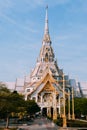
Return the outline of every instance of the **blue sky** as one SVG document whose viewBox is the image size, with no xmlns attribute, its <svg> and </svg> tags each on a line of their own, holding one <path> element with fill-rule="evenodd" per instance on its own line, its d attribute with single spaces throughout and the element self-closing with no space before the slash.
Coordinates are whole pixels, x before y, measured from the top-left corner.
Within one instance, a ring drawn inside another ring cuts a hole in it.
<svg viewBox="0 0 87 130">
<path fill-rule="evenodd" d="M 29 74 L 30 72 L 34 67 L 42 44 L 42 40 L 44 32 L 45 10 L 46 5 L 48 4 L 49 25 L 49 29 L 52 42 L 52 46 L 54 50 L 55 56 L 57 59 L 59 67 L 64 70 L 64 73 L 69 75 L 71 79 L 72 78 L 78 79 L 80 81 L 87 81 L 87 68 L 86 70 L 87 64 L 87 0 L 52 0 L 54 1 L 48 0 L 0 0 L 0 81 L 15 81 L 16 78 L 24 77 L 24 76 Z"/>
</svg>

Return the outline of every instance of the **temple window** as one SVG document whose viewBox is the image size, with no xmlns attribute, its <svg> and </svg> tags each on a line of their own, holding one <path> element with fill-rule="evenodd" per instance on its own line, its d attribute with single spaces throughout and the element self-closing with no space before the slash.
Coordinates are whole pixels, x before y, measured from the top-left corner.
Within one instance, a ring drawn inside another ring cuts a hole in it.
<svg viewBox="0 0 87 130">
<path fill-rule="evenodd" d="M 29 96 L 28 94 L 27 99 L 30 100 L 31 98 L 30 94 Z"/>
<path fill-rule="evenodd" d="M 27 92 L 30 92 L 30 89 L 27 89 Z"/>
<path fill-rule="evenodd" d="M 50 48 L 48 48 L 48 51 L 50 51 Z"/>
<path fill-rule="evenodd" d="M 36 98 L 37 97 L 32 97 L 32 101 L 33 99 L 35 102 Z"/>
<path fill-rule="evenodd" d="M 41 68 L 40 73 L 42 73 L 42 69 Z"/>
<path fill-rule="evenodd" d="M 45 56 L 45 61 L 48 62 L 48 53 L 46 53 Z"/>
<path fill-rule="evenodd" d="M 42 101 L 41 100 L 41 98 L 39 94 L 38 96 L 38 102 Z"/>
</svg>

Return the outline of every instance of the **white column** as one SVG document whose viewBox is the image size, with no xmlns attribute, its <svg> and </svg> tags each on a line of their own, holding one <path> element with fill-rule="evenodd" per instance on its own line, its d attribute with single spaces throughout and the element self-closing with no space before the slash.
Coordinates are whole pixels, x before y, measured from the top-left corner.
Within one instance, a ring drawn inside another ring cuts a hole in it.
<svg viewBox="0 0 87 130">
<path fill-rule="evenodd" d="M 57 119 L 57 112 L 56 99 L 56 90 L 55 88 L 53 95 L 53 120 Z"/>
<path fill-rule="evenodd" d="M 49 107 L 47 107 L 47 116 L 51 118 L 51 108 Z"/>
<path fill-rule="evenodd" d="M 60 95 L 59 97 L 59 116 L 60 114 Z"/>
<path fill-rule="evenodd" d="M 25 96 L 25 100 L 27 100 L 27 93 Z"/>
<path fill-rule="evenodd" d="M 36 103 L 38 98 L 38 93 L 35 98 L 36 98 Z"/>
<path fill-rule="evenodd" d="M 41 104 L 43 101 L 43 95 L 41 93 Z"/>
</svg>

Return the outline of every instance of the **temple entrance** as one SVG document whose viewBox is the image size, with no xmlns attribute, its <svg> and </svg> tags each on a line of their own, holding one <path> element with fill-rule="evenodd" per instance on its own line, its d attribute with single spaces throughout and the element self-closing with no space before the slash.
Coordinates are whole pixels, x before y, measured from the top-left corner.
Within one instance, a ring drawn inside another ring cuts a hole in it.
<svg viewBox="0 0 87 130">
<path fill-rule="evenodd" d="M 53 108 L 51 106 L 51 118 L 53 118 Z"/>
<path fill-rule="evenodd" d="M 42 116 L 47 116 L 47 108 L 46 107 L 42 109 Z"/>
<path fill-rule="evenodd" d="M 47 108 L 46 107 L 42 109 L 42 116 L 47 116 Z M 53 108 L 51 106 L 51 110 L 50 113 L 51 111 L 50 115 L 51 113 L 51 118 L 53 118 Z"/>
</svg>

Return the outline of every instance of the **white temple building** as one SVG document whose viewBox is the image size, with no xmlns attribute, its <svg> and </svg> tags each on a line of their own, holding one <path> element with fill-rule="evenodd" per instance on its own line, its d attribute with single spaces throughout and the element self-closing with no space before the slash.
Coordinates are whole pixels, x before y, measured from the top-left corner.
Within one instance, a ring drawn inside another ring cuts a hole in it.
<svg viewBox="0 0 87 130">
<path fill-rule="evenodd" d="M 63 100 L 64 98 L 68 98 L 68 100 L 70 96 L 70 92 L 73 90 L 71 88 L 75 89 L 74 90 L 74 96 L 81 97 L 81 90 L 80 86 L 76 84 L 75 80 L 70 80 L 68 76 L 64 74 L 63 70 L 59 68 L 59 67 L 55 58 L 55 55 L 52 47 L 52 43 L 49 32 L 48 15 L 48 6 L 46 9 L 45 23 L 44 34 L 42 41 L 42 45 L 39 56 L 38 56 L 36 64 L 33 70 L 30 74 L 29 76 L 24 77 L 24 79 L 16 79 L 16 82 L 12 84 L 8 83 L 6 83 L 9 89 L 9 85 L 11 86 L 11 90 L 15 90 L 24 95 L 25 99 L 26 100 L 31 99 L 35 100 L 40 107 L 42 111 L 43 114 L 47 114 L 49 117 L 53 117 L 53 119 L 57 119 L 57 115 L 62 116 L 63 116 L 64 112 L 63 106 L 64 104 Z M 12 87 L 13 85 L 13 89 Z"/>
</svg>

